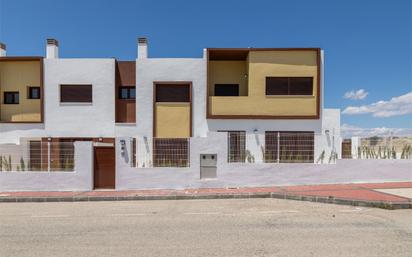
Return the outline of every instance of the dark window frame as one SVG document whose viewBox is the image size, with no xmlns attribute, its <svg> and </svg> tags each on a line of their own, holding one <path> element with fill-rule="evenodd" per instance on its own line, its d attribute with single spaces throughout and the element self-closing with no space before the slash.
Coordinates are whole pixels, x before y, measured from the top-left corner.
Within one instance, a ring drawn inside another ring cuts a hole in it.
<svg viewBox="0 0 412 257">
<path fill-rule="evenodd" d="M 82 103 L 88 104 L 93 103 L 93 88 L 92 84 L 61 84 L 60 87 L 60 103 L 77 103 L 84 104 Z M 63 93 L 65 87 L 72 87 L 72 89 L 77 86 L 76 90 L 81 87 L 87 87 L 88 91 L 86 96 L 84 95 L 78 95 L 79 92 L 75 92 L 73 93 L 77 93 L 75 94 L 72 93 L 74 92 L 70 92 L 72 95 L 64 96 Z M 90 94 L 90 96 L 87 95 Z"/>
<path fill-rule="evenodd" d="M 314 77 L 278 77 L 270 76 L 265 78 L 265 95 L 268 96 L 313 96 L 314 81 Z M 299 81 L 301 83 L 306 79 L 310 79 L 311 83 L 310 84 L 310 90 L 307 89 L 305 90 L 300 91 L 300 93 L 295 93 L 299 87 L 300 86 L 302 89 L 302 84 L 299 85 Z M 282 80 L 284 80 L 282 85 L 281 86 L 285 87 L 286 86 L 288 88 L 280 88 L 278 85 L 278 88 L 271 88 L 269 84 L 271 79 L 276 79 L 280 82 Z M 283 93 L 276 93 L 276 89 L 277 90 L 278 90 Z M 285 85 L 286 79 L 287 81 L 287 85 Z M 287 93 L 285 92 L 287 89 Z"/>
<path fill-rule="evenodd" d="M 118 90 L 118 99 L 123 100 L 135 100 L 136 98 L 136 88 L 132 86 L 120 86 Z M 124 98 L 123 99 L 122 90 L 127 90 L 127 96 Z M 135 91 L 134 96 L 132 96 L 131 91 L 133 90 Z"/>
<path fill-rule="evenodd" d="M 3 95 L 3 104 L 19 104 L 19 100 L 20 96 L 19 91 L 5 91 Z M 10 102 L 8 102 L 8 98 L 7 95 L 14 95 L 12 96 L 13 100 Z M 16 96 L 17 94 L 17 97 Z M 16 100 L 17 99 L 17 102 Z"/>
<path fill-rule="evenodd" d="M 233 96 L 240 96 L 240 85 L 238 84 L 227 84 L 217 83 L 219 84 L 214 84 L 214 96 L 230 97 Z M 227 92 L 229 91 L 224 92 L 222 91 L 223 94 L 218 94 L 215 92 L 220 91 L 216 89 L 218 88 L 223 89 L 225 87 L 230 90 L 234 89 L 235 85 L 237 87 L 237 91 L 236 94 L 227 94 L 233 92 Z"/>
<path fill-rule="evenodd" d="M 162 83 L 156 83 L 154 88 L 155 92 L 155 99 L 154 99 L 156 103 L 166 102 L 167 103 L 171 102 L 184 103 L 190 103 L 191 101 L 191 85 L 188 83 L 176 84 L 172 83 L 168 84 Z"/>
<path fill-rule="evenodd" d="M 29 86 L 28 89 L 28 99 L 31 99 L 36 100 L 41 98 L 41 91 L 40 87 L 36 86 Z M 38 90 L 38 97 L 34 97 L 33 94 L 33 90 Z"/>
</svg>

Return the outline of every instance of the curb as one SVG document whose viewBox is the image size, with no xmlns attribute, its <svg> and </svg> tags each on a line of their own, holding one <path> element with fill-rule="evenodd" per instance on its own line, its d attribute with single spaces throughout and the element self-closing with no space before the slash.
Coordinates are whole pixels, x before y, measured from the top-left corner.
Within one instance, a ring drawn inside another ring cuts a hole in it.
<svg viewBox="0 0 412 257">
<path fill-rule="evenodd" d="M 289 194 L 285 193 L 274 192 L 270 193 L 252 193 L 218 194 L 214 194 L 186 195 L 182 194 L 168 195 L 146 195 L 124 196 L 84 196 L 62 197 L 0 197 L 0 203 L 14 202 L 12 203 L 21 202 L 72 202 L 95 201 L 130 201 L 153 200 L 179 200 L 230 199 L 242 199 L 265 198 L 271 198 L 289 200 L 306 201 L 313 202 L 334 204 L 367 207 L 379 208 L 391 210 L 400 209 L 412 209 L 412 202 L 398 202 L 376 201 L 371 201 L 347 199 L 331 197 L 326 197 L 312 196 Z"/>
<path fill-rule="evenodd" d="M 390 210 L 401 209 L 412 209 L 412 202 L 397 202 L 379 201 L 375 201 L 359 200 L 339 198 L 332 197 L 306 196 L 289 194 L 279 193 L 272 193 L 271 196 L 273 198 L 290 200 L 307 201 L 313 202 L 324 203 L 343 205 L 355 206 L 366 207 L 378 208 Z"/>
</svg>

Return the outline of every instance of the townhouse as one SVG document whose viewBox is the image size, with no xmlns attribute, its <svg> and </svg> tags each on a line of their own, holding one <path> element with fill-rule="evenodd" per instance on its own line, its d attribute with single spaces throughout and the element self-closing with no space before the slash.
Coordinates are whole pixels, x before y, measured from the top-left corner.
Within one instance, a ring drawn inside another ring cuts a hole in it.
<svg viewBox="0 0 412 257">
<path fill-rule="evenodd" d="M 54 39 L 47 39 L 46 57 L 15 57 L 6 55 L 6 46 L 0 43 L 0 158 L 0 190 L 76 190 L 106 188 L 125 189 L 155 187 L 187 187 L 199 185 L 201 178 L 210 177 L 216 181 L 234 179 L 233 172 L 246 172 L 255 168 L 276 169 L 284 163 L 333 163 L 340 155 L 340 110 L 323 108 L 323 51 L 318 48 L 206 48 L 200 58 L 149 58 L 147 38 L 139 38 L 137 44 L 137 58 L 133 61 L 120 61 L 113 58 L 59 58 L 59 42 Z"/>
</svg>

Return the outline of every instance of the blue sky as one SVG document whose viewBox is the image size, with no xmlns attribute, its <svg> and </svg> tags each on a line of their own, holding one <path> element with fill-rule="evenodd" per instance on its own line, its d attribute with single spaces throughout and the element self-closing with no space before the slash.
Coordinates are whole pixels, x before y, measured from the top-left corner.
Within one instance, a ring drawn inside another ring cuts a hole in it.
<svg viewBox="0 0 412 257">
<path fill-rule="evenodd" d="M 136 37 L 145 35 L 149 40 L 149 53 L 151 57 L 200 57 L 204 47 L 322 47 L 325 51 L 325 106 L 344 110 L 349 106 L 355 107 L 342 113 L 342 123 L 353 127 L 370 128 L 412 128 L 412 33 L 412 5 L 410 0 L 350 0 L 332 1 L 326 0 L 236 1 L 215 0 L 193 1 L 176 0 L 172 1 L 82 0 L 0 0 L 0 41 L 7 44 L 9 55 L 44 55 L 45 39 L 52 37 L 60 40 L 60 57 L 114 57 L 127 60 L 136 57 Z M 356 100 L 344 99 L 344 93 L 353 90 L 352 98 L 365 98 Z M 379 101 L 388 101 L 383 103 L 373 104 Z M 356 94 L 361 88 L 365 91 Z"/>
</svg>

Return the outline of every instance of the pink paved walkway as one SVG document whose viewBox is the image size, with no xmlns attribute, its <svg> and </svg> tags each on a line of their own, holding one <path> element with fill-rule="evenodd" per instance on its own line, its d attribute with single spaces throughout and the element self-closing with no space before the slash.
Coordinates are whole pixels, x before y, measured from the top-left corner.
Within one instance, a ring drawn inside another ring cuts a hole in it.
<svg viewBox="0 0 412 257">
<path fill-rule="evenodd" d="M 154 190 L 141 190 L 113 191 L 109 190 L 101 191 L 75 192 L 70 191 L 66 192 L 0 192 L 0 201 L 3 199 L 16 199 L 45 198 L 74 199 L 77 198 L 109 198 L 114 199 L 124 197 L 132 197 L 177 196 L 204 196 L 247 195 L 272 194 L 281 194 L 295 196 L 326 197 L 347 200 L 377 202 L 402 203 L 412 203 L 411 199 L 403 197 L 380 192 L 373 190 L 376 189 L 404 188 L 412 188 L 412 182 L 391 182 L 389 183 L 348 184 L 329 184 L 321 185 L 289 186 L 260 187 L 248 188 L 207 188 L 195 189 L 173 190 L 164 189 Z"/>
</svg>

